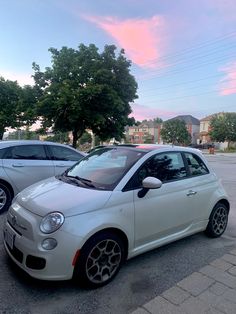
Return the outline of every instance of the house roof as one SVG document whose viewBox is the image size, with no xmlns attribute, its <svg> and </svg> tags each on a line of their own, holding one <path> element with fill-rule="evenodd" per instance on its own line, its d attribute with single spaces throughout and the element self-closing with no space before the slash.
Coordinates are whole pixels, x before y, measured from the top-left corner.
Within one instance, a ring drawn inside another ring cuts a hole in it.
<svg viewBox="0 0 236 314">
<path fill-rule="evenodd" d="M 221 116 L 226 113 L 224 112 L 218 112 L 220 113 L 216 113 L 205 117 L 200 120 L 201 122 L 204 121 L 210 121 L 213 117 L 218 116 L 216 117 Z"/>
<path fill-rule="evenodd" d="M 191 115 L 180 115 L 178 116 L 177 116 L 168 120 L 169 121 L 175 120 L 177 119 L 183 121 L 187 124 L 198 125 L 200 125 L 200 121 L 196 118 Z"/>
</svg>

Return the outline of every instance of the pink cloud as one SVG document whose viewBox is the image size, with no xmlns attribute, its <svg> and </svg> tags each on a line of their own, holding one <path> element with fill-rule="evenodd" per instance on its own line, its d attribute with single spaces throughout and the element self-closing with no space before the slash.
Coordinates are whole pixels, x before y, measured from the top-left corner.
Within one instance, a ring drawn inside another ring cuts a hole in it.
<svg viewBox="0 0 236 314">
<path fill-rule="evenodd" d="M 134 63 L 142 67 L 151 68 L 156 67 L 160 65 L 158 60 L 164 47 L 163 36 L 164 21 L 163 17 L 159 16 L 154 16 L 149 19 L 131 19 L 121 20 L 117 18 L 113 17 L 83 16 L 85 19 L 96 24 L 99 27 L 105 31 L 112 37 L 113 37 L 120 47 L 125 49 L 127 55 L 132 61 Z"/>
<path fill-rule="evenodd" d="M 219 70 L 222 70 L 220 71 L 225 72 L 225 76 L 220 82 L 220 86 L 219 90 L 220 94 L 221 95 L 225 96 L 226 95 L 236 94 L 236 61 Z"/>
<path fill-rule="evenodd" d="M 132 112 L 130 115 L 130 117 L 134 117 L 136 119 L 134 120 L 141 121 L 147 119 L 147 120 L 152 119 L 158 117 L 164 119 L 168 119 L 174 116 L 178 115 L 179 114 L 173 111 L 167 111 L 156 108 L 146 106 L 135 103 L 131 104 Z"/>
</svg>

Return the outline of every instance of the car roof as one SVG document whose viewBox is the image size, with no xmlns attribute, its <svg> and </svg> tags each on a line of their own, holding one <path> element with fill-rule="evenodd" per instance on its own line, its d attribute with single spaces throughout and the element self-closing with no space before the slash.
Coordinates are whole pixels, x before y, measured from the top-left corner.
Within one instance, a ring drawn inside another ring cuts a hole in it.
<svg viewBox="0 0 236 314">
<path fill-rule="evenodd" d="M 164 145 L 158 144 L 120 144 L 118 145 L 109 145 L 104 148 L 115 148 L 120 149 L 125 148 L 131 150 L 137 150 L 142 151 L 146 153 L 156 150 L 163 151 L 183 151 L 188 152 L 201 153 L 198 149 L 187 147 L 171 145 L 162 144 Z"/>
<path fill-rule="evenodd" d="M 69 148 L 77 152 L 85 155 L 83 152 L 79 151 L 74 148 L 69 146 L 69 145 L 53 142 L 48 141 L 32 140 L 3 140 L 5 141 L 0 141 L 0 149 L 3 148 L 18 145 L 30 145 L 34 144 L 39 145 L 50 145 L 61 146 Z"/>
</svg>

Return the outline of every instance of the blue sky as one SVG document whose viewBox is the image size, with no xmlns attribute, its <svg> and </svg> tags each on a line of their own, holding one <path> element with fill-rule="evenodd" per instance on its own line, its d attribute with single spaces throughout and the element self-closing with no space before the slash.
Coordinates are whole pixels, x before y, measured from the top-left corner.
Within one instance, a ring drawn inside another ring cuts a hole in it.
<svg viewBox="0 0 236 314">
<path fill-rule="evenodd" d="M 0 55 L 0 75 L 6 79 L 17 80 L 21 85 L 32 83 L 32 62 L 36 62 L 42 69 L 51 65 L 50 54 L 47 48 L 54 47 L 59 49 L 63 46 L 76 48 L 80 43 L 88 44 L 93 43 L 101 49 L 107 44 L 114 44 L 119 48 L 124 48 L 128 59 L 132 61 L 131 71 L 139 85 L 138 94 L 139 98 L 132 105 L 134 117 L 139 120 L 160 117 L 165 120 L 180 114 L 190 114 L 199 119 L 216 112 L 225 111 L 236 111 L 236 0 L 121 0 L 117 1 L 101 0 L 0 0 L 0 40 L 1 44 Z"/>
</svg>

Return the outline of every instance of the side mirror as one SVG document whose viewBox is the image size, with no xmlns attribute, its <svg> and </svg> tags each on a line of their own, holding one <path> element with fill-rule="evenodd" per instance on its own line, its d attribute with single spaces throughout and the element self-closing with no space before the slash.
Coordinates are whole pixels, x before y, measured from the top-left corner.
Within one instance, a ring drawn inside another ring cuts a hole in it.
<svg viewBox="0 0 236 314">
<path fill-rule="evenodd" d="M 143 188 L 152 189 L 156 189 L 161 187 L 163 182 L 158 179 L 154 177 L 146 177 L 142 182 L 142 184 Z"/>
<path fill-rule="evenodd" d="M 149 189 L 156 189 L 161 187 L 162 185 L 162 181 L 154 177 L 147 177 L 142 181 L 142 185 L 144 187 L 138 192 L 138 196 L 139 198 L 143 198 L 147 193 Z"/>
</svg>

